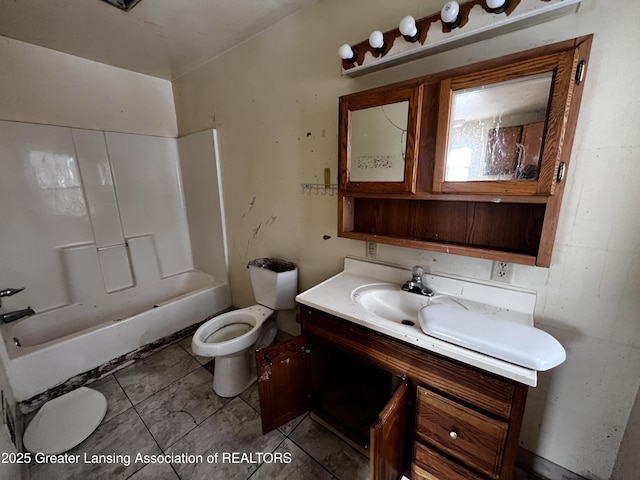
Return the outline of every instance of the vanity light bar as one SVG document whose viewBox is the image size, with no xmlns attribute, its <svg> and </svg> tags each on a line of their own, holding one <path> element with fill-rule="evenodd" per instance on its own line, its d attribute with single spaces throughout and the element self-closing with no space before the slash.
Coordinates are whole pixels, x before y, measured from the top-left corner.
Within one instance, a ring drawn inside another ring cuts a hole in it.
<svg viewBox="0 0 640 480">
<path fill-rule="evenodd" d="M 463 4 L 453 1 L 447 2 L 439 13 L 416 20 L 409 16 L 403 18 L 398 28 L 385 32 L 374 31 L 369 39 L 352 46 L 348 44 L 342 45 L 339 50 L 342 61 L 342 75 L 356 77 L 395 65 L 431 55 L 530 26 L 542 23 L 577 11 L 582 0 L 472 0 Z"/>
</svg>

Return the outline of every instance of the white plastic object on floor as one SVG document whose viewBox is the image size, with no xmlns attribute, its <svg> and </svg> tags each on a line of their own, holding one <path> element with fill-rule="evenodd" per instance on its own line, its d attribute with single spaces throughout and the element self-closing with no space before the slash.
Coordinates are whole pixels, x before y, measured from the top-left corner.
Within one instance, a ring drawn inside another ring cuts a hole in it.
<svg viewBox="0 0 640 480">
<path fill-rule="evenodd" d="M 554 337 L 537 328 L 498 318 L 489 314 L 483 314 L 444 304 L 436 304 L 421 308 L 418 315 L 421 328 L 428 335 L 518 365 L 540 371 L 548 370 L 564 362 L 566 355 L 564 348 Z"/>
<path fill-rule="evenodd" d="M 95 390 L 85 387 L 81 387 L 68 393 L 47 402 L 42 406 L 28 426 L 23 437 L 24 448 L 33 453 L 57 454 L 65 452 L 78 445 L 92 434 L 105 416 L 107 409 L 107 401 L 103 394 Z"/>
</svg>

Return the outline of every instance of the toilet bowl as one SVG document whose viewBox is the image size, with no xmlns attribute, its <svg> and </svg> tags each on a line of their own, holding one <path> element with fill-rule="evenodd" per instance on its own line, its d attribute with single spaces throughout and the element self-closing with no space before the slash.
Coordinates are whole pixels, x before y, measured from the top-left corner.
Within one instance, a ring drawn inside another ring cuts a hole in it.
<svg viewBox="0 0 640 480">
<path fill-rule="evenodd" d="M 255 381 L 255 362 L 253 354 L 256 350 L 269 345 L 273 342 L 277 333 L 277 325 L 274 316 L 275 311 L 261 305 L 256 305 L 226 313 L 215 317 L 204 324 L 196 331 L 192 340 L 192 349 L 195 354 L 206 357 L 215 357 L 213 388 L 217 395 L 224 397 L 232 397 L 241 393 Z"/>
<path fill-rule="evenodd" d="M 249 263 L 251 281 L 258 304 L 219 315 L 202 324 L 195 333 L 192 340 L 192 350 L 197 355 L 215 358 L 213 388 L 216 394 L 223 397 L 232 397 L 241 393 L 254 383 L 256 379 L 254 351 L 272 344 L 277 332 L 277 325 L 275 321 L 276 310 L 294 308 L 297 289 L 297 268 L 295 264 L 277 259 L 258 259 Z"/>
</svg>

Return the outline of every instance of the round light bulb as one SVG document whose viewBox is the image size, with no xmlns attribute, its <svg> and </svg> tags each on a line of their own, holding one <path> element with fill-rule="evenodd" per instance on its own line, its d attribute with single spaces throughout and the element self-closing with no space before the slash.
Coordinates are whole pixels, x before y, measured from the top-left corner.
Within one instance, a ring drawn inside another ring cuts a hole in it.
<svg viewBox="0 0 640 480">
<path fill-rule="evenodd" d="M 454 23 L 458 17 L 460 10 L 458 2 L 454 1 L 450 1 L 444 5 L 441 11 L 441 17 L 442 21 L 448 24 Z"/>
<path fill-rule="evenodd" d="M 506 11 L 509 7 L 510 5 L 510 0 L 486 0 L 487 5 L 489 9 L 490 9 L 495 13 L 502 13 Z"/>
<path fill-rule="evenodd" d="M 406 16 L 399 22 L 399 30 L 401 34 L 407 37 L 414 37 L 417 35 L 418 31 L 414 17 L 410 16 Z"/>
<path fill-rule="evenodd" d="M 356 56 L 356 52 L 353 49 L 349 44 L 342 44 L 344 45 L 340 46 L 338 52 L 340 57 L 344 60 L 350 61 L 354 61 Z"/>
<path fill-rule="evenodd" d="M 369 43 L 371 47 L 377 50 L 379 50 L 383 49 L 385 45 L 383 33 L 380 31 L 375 30 L 377 31 L 373 31 L 369 37 Z"/>
</svg>

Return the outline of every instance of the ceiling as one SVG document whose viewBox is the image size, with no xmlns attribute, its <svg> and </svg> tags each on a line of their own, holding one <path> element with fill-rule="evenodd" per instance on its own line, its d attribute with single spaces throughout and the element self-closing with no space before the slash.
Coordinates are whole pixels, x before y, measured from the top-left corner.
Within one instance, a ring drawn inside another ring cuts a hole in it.
<svg viewBox="0 0 640 480">
<path fill-rule="evenodd" d="M 0 0 L 0 35 L 125 69 L 169 80 L 178 78 L 316 0 L 143 0 L 127 13 L 100 0 Z"/>
</svg>

